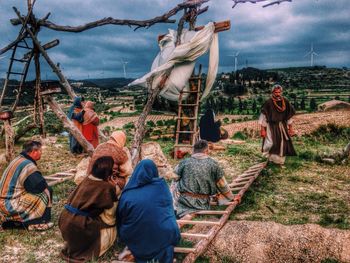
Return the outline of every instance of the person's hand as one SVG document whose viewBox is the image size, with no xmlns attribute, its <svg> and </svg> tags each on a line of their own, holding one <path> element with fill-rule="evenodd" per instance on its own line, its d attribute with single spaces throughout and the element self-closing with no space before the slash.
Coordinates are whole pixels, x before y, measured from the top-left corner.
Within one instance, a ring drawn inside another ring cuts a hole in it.
<svg viewBox="0 0 350 263">
<path fill-rule="evenodd" d="M 262 138 L 266 138 L 267 134 L 265 127 L 264 129 L 263 127 L 260 131 L 260 135 Z"/>
<path fill-rule="evenodd" d="M 288 132 L 289 136 L 292 137 L 296 135 L 296 134 L 292 127 L 289 127 Z"/>
<path fill-rule="evenodd" d="M 117 177 L 111 176 L 108 178 L 108 183 L 112 184 L 114 186 L 118 185 L 117 184 Z"/>
</svg>

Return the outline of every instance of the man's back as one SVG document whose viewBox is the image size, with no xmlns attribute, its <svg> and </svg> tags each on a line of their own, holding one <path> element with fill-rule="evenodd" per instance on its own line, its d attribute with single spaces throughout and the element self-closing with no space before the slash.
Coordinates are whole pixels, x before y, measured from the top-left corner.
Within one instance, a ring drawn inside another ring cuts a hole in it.
<svg viewBox="0 0 350 263">
<path fill-rule="evenodd" d="M 217 190 L 216 183 L 220 178 L 224 176 L 223 172 L 216 161 L 209 157 L 203 158 L 199 158 L 195 155 L 191 156 L 193 157 L 188 158 L 180 163 L 177 172 L 180 178 L 178 185 L 178 189 L 180 192 L 188 192 L 192 193 L 201 194 L 211 195 L 216 194 Z"/>
<path fill-rule="evenodd" d="M 177 183 L 177 189 L 178 196 L 175 203 L 177 216 L 181 217 L 187 214 L 200 210 L 205 210 L 209 209 L 209 196 L 217 193 L 218 189 L 216 184 L 220 179 L 224 177 L 224 173 L 216 161 L 206 155 L 201 153 L 197 153 L 192 155 L 190 158 L 186 159 L 180 163 L 175 172 L 179 175 L 179 180 Z"/>
</svg>

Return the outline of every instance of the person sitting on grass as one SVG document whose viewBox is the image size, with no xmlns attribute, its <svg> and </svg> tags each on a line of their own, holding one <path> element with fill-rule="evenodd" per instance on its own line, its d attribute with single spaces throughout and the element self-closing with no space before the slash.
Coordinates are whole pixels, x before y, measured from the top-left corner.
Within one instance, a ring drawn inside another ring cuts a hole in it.
<svg viewBox="0 0 350 263">
<path fill-rule="evenodd" d="M 91 174 L 80 183 L 70 196 L 59 218 L 59 228 L 65 241 L 65 246 L 61 252 L 61 257 L 68 262 L 85 262 L 90 260 L 94 260 L 101 256 L 114 244 L 117 234 L 115 225 L 116 219 L 117 196 L 115 183 L 110 181 L 112 175 L 113 165 L 113 158 L 109 156 L 98 158 L 93 164 Z"/>
<path fill-rule="evenodd" d="M 179 177 L 174 188 L 173 194 L 176 212 L 176 213 L 179 218 L 199 210 L 206 210 L 210 209 L 210 196 L 220 193 L 229 201 L 234 199 L 234 197 L 225 179 L 223 170 L 218 163 L 218 162 L 208 156 L 209 151 L 208 142 L 204 140 L 200 140 L 195 143 L 193 153 L 191 157 L 181 161 L 175 169 L 175 172 Z"/>
<path fill-rule="evenodd" d="M 0 225 L 5 229 L 15 227 L 25 227 L 29 230 L 46 230 L 52 227 L 51 216 L 51 208 L 52 190 L 48 185 L 38 168 L 36 161 L 40 160 L 42 153 L 42 144 L 38 141 L 31 140 L 23 144 L 23 152 L 10 163 L 0 179 Z"/>
</svg>

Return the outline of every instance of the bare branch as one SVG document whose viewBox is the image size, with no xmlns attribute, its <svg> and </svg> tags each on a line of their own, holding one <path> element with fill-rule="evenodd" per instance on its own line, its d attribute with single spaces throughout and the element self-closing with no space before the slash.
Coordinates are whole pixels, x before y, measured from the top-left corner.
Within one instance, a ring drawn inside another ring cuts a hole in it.
<svg viewBox="0 0 350 263">
<path fill-rule="evenodd" d="M 249 2 L 255 4 L 261 2 L 265 2 L 270 0 L 233 0 L 234 4 L 233 4 L 232 8 L 235 8 L 236 5 L 240 3 L 245 3 Z M 292 2 L 292 0 L 275 0 L 277 1 L 273 1 L 267 4 L 263 5 L 264 8 L 270 6 L 277 4 L 279 4 L 283 2 Z"/>
<path fill-rule="evenodd" d="M 175 7 L 166 13 L 160 16 L 155 17 L 151 19 L 145 20 L 135 20 L 121 19 L 117 19 L 110 17 L 105 18 L 82 25 L 78 26 L 67 26 L 59 25 L 47 20 L 47 17 L 38 21 L 38 25 L 49 28 L 53 30 L 60 31 L 73 32 L 77 33 L 93 28 L 101 26 L 110 24 L 115 25 L 126 25 L 131 27 L 135 27 L 135 31 L 136 30 L 141 27 L 148 28 L 158 23 L 174 23 L 177 21 L 169 18 L 175 15 L 180 11 L 187 8 L 199 6 L 206 2 L 210 0 L 189 0 L 185 2 L 180 4 Z M 21 21 L 18 19 L 11 19 L 11 24 L 16 25 L 21 24 Z"/>
</svg>

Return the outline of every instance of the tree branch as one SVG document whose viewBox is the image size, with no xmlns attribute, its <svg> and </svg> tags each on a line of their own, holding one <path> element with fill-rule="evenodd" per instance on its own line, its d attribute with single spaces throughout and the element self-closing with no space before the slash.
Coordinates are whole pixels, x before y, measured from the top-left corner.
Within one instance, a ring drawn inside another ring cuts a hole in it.
<svg viewBox="0 0 350 263">
<path fill-rule="evenodd" d="M 169 18 L 175 15 L 180 11 L 186 8 L 199 6 L 204 3 L 210 0 L 189 0 L 185 2 L 180 4 L 175 7 L 166 13 L 160 16 L 155 17 L 151 19 L 145 20 L 135 20 L 121 19 L 117 19 L 110 17 L 105 18 L 82 25 L 78 26 L 67 26 L 59 25 L 47 20 L 47 17 L 38 21 L 38 26 L 46 27 L 56 31 L 74 32 L 76 33 L 80 32 L 97 27 L 110 24 L 115 25 L 126 25 L 132 27 L 134 26 L 136 31 L 140 27 L 148 28 L 158 23 L 174 23 L 177 21 L 169 19 Z M 16 25 L 21 24 L 21 21 L 18 19 L 11 19 L 11 24 Z"/>
<path fill-rule="evenodd" d="M 232 7 L 233 8 L 235 8 L 236 5 L 240 3 L 245 3 L 249 2 L 255 4 L 261 2 L 265 2 L 270 0 L 233 0 L 234 4 Z M 277 4 L 279 4 L 283 2 L 292 2 L 292 0 L 275 0 L 277 1 L 273 1 L 262 6 L 262 7 L 266 8 L 265 7 L 271 6 Z"/>
</svg>

